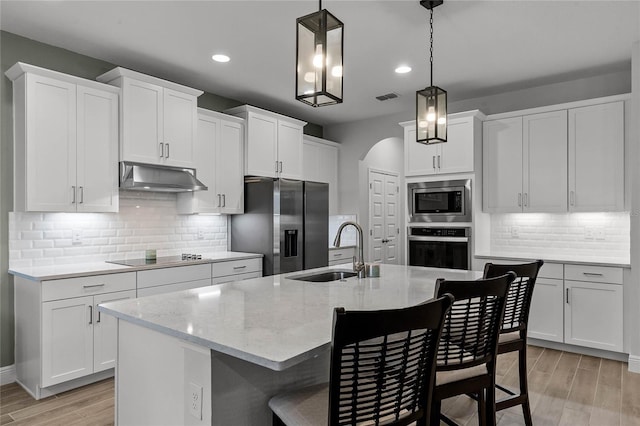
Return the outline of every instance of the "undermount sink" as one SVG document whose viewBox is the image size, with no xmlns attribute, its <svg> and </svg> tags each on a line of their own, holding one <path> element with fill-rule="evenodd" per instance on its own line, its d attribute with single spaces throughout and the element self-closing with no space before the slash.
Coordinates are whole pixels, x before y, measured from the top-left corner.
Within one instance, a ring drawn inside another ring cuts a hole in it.
<svg viewBox="0 0 640 426">
<path fill-rule="evenodd" d="M 295 280 L 305 281 L 310 282 L 328 282 L 342 280 L 352 277 L 357 276 L 357 272 L 349 271 L 334 270 L 332 271 L 326 271 L 307 275 L 295 276 L 286 277 Z"/>
</svg>

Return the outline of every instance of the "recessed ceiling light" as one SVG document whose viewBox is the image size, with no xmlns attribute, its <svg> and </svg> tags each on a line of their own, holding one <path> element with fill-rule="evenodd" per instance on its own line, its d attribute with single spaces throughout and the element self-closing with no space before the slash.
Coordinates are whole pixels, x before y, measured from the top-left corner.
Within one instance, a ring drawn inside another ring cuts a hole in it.
<svg viewBox="0 0 640 426">
<path fill-rule="evenodd" d="M 212 56 L 212 59 L 217 62 L 223 62 L 221 63 L 227 62 L 231 61 L 230 60 L 229 56 L 222 54 L 216 54 Z"/>
<path fill-rule="evenodd" d="M 396 73 L 401 74 L 407 73 L 411 71 L 412 69 L 411 67 L 404 65 L 400 66 L 398 66 L 395 70 Z"/>
</svg>

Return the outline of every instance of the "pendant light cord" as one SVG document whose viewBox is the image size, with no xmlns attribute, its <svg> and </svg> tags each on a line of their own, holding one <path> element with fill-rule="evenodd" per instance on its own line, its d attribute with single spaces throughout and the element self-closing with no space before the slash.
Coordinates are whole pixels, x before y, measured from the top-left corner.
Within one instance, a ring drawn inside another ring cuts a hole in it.
<svg viewBox="0 0 640 426">
<path fill-rule="evenodd" d="M 322 9 L 322 0 L 319 0 L 319 11 L 323 10 Z"/>
<path fill-rule="evenodd" d="M 430 86 L 434 87 L 433 86 L 433 8 L 431 8 L 430 11 Z"/>
</svg>

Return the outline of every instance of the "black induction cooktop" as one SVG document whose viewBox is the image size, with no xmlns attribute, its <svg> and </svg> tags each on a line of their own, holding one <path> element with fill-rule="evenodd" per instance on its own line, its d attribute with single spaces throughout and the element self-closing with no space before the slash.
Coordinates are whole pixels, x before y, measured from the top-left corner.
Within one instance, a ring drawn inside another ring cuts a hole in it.
<svg viewBox="0 0 640 426">
<path fill-rule="evenodd" d="M 158 257 L 154 259 L 146 259 L 142 258 L 136 259 L 124 259 L 107 261 L 105 262 L 110 263 L 122 265 L 135 267 L 153 265 L 166 265 L 179 263 L 200 262 L 202 261 L 202 255 L 182 254 L 184 255 L 168 256 Z"/>
</svg>

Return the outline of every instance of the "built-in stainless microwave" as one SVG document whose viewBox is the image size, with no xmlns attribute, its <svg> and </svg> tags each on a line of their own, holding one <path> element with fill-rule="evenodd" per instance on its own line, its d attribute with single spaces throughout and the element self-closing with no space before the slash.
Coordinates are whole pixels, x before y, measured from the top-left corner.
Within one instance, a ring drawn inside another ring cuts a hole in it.
<svg viewBox="0 0 640 426">
<path fill-rule="evenodd" d="M 471 180 L 451 180 L 449 181 L 421 182 L 408 184 L 408 190 L 409 222 L 471 222 Z"/>
</svg>

